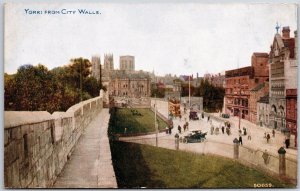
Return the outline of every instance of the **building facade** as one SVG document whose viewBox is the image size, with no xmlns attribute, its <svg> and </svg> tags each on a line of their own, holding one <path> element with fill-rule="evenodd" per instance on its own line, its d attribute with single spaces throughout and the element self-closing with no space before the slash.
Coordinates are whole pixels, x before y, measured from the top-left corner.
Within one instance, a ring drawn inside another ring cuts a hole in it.
<svg viewBox="0 0 300 191">
<path fill-rule="evenodd" d="M 291 133 L 291 134 L 295 136 L 295 141 L 294 143 L 296 148 L 297 146 L 297 89 L 287 89 L 286 92 L 286 113 L 286 126 L 289 130 Z"/>
<path fill-rule="evenodd" d="M 109 95 L 113 96 L 126 97 L 134 98 L 147 97 L 151 96 L 151 89 L 150 91 L 151 81 L 149 75 L 142 73 L 141 74 L 137 73 L 133 74 L 129 74 L 124 71 L 119 71 L 112 74 L 110 79 L 109 90 Z"/>
<path fill-rule="evenodd" d="M 251 66 L 233 70 L 225 71 L 225 89 L 224 108 L 224 112 L 233 116 L 240 116 L 244 119 L 250 120 L 250 91 L 261 84 L 265 83 L 268 79 L 268 60 L 267 53 L 253 53 L 251 60 Z M 259 95 L 254 96 L 252 101 L 253 113 L 256 113 L 254 105 L 259 98 Z M 255 121 L 256 119 L 252 115 L 251 120 Z"/>
<path fill-rule="evenodd" d="M 120 70 L 131 71 L 135 71 L 135 60 L 134 56 L 130 56 L 129 55 L 125 56 L 120 56 Z"/>
<path fill-rule="evenodd" d="M 286 99 L 286 89 L 297 89 L 297 63 L 296 56 L 295 39 L 297 37 L 297 33 L 295 32 L 295 38 L 290 37 L 290 31 L 289 27 L 283 27 L 282 31 L 282 35 L 276 33 L 271 47 L 269 60 L 270 66 L 270 98 L 269 102 L 271 107 L 270 116 L 270 123 L 269 127 L 280 130 L 284 130 L 286 127 L 286 114 L 287 110 Z"/>
<path fill-rule="evenodd" d="M 257 102 L 257 121 L 259 126 L 264 127 L 268 127 L 269 125 L 269 117 L 270 109 L 269 98 L 269 94 L 266 95 L 260 98 Z"/>
<path fill-rule="evenodd" d="M 254 88 L 250 90 L 249 104 L 250 118 L 249 117 L 250 122 L 257 124 L 261 121 L 257 120 L 258 113 L 257 112 L 257 102 L 261 99 L 259 98 L 263 97 L 268 94 L 269 88 L 268 82 L 265 82 L 258 85 Z"/>
</svg>

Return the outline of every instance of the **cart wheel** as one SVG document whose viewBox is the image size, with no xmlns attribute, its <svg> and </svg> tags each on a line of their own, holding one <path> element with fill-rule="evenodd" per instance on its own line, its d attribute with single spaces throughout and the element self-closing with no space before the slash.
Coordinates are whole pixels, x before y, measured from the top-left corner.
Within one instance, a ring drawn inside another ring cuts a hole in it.
<svg viewBox="0 0 300 191">
<path fill-rule="evenodd" d="M 183 140 L 183 143 L 187 143 L 187 139 L 185 137 Z"/>
</svg>

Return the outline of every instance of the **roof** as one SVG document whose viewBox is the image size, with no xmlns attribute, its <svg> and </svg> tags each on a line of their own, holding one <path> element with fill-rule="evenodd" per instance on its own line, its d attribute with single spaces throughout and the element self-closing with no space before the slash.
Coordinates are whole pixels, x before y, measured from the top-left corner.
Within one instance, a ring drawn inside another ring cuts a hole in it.
<svg viewBox="0 0 300 191">
<path fill-rule="evenodd" d="M 293 38 L 289 38 L 287 39 L 282 39 L 284 44 L 284 47 L 288 48 L 290 51 L 290 58 L 294 58 L 295 41 L 295 39 Z"/>
<path fill-rule="evenodd" d="M 124 71 L 118 71 L 116 72 L 111 74 L 111 79 L 117 79 L 115 78 L 122 79 L 146 79 L 144 78 L 150 79 L 150 76 L 147 74 L 142 72 L 138 73 L 127 73 Z"/>
<path fill-rule="evenodd" d="M 264 83 L 262 83 L 258 85 L 249 91 L 258 91 L 264 87 L 265 86 Z"/>
<path fill-rule="evenodd" d="M 245 67 L 236 69 L 230 70 L 225 71 L 225 78 L 233 77 L 244 76 L 250 76 L 250 78 L 253 78 L 254 74 L 254 67 L 250 66 Z"/>
<path fill-rule="evenodd" d="M 269 102 L 269 94 L 264 95 L 266 96 L 260 97 L 260 98 L 257 102 L 261 103 L 265 103 L 268 104 Z"/>
<path fill-rule="evenodd" d="M 253 55 L 255 55 L 257 57 L 269 57 L 269 54 L 268 53 L 260 52 L 254 52 Z"/>
</svg>

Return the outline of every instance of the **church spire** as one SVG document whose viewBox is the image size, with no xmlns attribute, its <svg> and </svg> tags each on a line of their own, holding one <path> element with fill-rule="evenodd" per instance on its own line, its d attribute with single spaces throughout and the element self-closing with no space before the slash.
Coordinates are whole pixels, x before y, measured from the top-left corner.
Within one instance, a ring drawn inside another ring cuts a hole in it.
<svg viewBox="0 0 300 191">
<path fill-rule="evenodd" d="M 279 27 L 278 22 L 276 22 L 276 28 L 275 26 L 276 32 L 277 35 L 278 33 L 279 28 L 280 30 L 280 25 Z"/>
</svg>

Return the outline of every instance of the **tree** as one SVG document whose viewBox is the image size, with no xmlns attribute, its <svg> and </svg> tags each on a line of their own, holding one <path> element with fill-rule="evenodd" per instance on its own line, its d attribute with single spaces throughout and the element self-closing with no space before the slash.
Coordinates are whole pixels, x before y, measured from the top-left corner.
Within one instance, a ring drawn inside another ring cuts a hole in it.
<svg viewBox="0 0 300 191">
<path fill-rule="evenodd" d="M 21 66 L 13 77 L 5 82 L 5 110 L 13 110 L 20 111 L 24 110 L 35 111 L 42 111 L 46 110 L 52 112 L 59 109 L 59 103 L 61 102 L 62 96 L 63 87 L 58 84 L 55 80 L 52 75 L 45 66 L 39 64 L 38 66 L 26 65 Z"/>
</svg>

